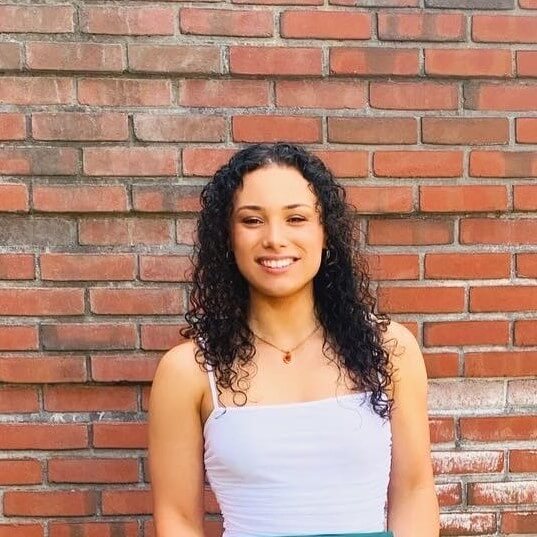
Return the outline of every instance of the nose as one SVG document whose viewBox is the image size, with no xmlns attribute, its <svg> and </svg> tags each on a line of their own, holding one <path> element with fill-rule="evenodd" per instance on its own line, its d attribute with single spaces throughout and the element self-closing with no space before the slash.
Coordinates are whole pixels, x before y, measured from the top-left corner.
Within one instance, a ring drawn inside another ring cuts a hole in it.
<svg viewBox="0 0 537 537">
<path fill-rule="evenodd" d="M 278 248 L 285 244 L 285 234 L 283 229 L 279 222 L 269 222 L 265 227 L 263 239 L 263 247 L 268 248 Z"/>
</svg>

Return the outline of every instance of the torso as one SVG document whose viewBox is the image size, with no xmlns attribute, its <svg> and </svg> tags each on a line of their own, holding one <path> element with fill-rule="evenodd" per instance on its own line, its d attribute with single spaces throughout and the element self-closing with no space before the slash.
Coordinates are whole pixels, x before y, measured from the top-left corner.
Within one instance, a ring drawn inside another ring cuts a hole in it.
<svg viewBox="0 0 537 537">
<path fill-rule="evenodd" d="M 287 364 L 282 361 L 282 353 L 265 345 L 259 346 L 252 362 L 245 366 L 248 373 L 248 386 L 243 380 L 238 389 L 243 392 L 248 387 L 246 405 L 274 405 L 317 400 L 359 392 L 364 390 L 354 388 L 352 381 L 343 366 L 338 367 L 333 355 L 328 354 L 328 359 L 322 352 L 322 336 L 308 342 L 300 349 L 294 352 L 291 363 Z M 200 418 L 203 425 L 213 409 L 213 405 L 208 377 L 205 382 L 200 408 Z M 242 405 L 245 397 L 241 394 L 235 394 L 235 402 L 231 389 L 225 389 L 220 396 L 220 404 L 228 407 Z M 238 378 L 245 376 L 245 372 L 239 371 Z"/>
</svg>

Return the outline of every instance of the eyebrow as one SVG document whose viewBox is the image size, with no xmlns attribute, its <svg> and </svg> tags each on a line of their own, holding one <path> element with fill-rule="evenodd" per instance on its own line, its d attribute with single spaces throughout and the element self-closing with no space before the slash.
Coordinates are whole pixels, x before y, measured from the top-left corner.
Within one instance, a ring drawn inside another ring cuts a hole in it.
<svg viewBox="0 0 537 537">
<path fill-rule="evenodd" d="M 245 205 L 240 207 L 235 211 L 238 212 L 247 209 L 251 210 L 255 210 L 260 211 L 264 209 L 260 206 L 254 205 Z M 300 203 L 296 204 L 287 205 L 283 208 L 286 209 L 294 209 L 300 207 L 306 207 L 311 208 L 311 205 Z"/>
</svg>

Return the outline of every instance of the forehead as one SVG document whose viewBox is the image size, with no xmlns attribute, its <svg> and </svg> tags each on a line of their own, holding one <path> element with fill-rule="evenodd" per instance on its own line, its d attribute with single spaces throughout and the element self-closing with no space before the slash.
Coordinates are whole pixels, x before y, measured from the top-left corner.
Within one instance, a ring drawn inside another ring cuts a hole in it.
<svg viewBox="0 0 537 537">
<path fill-rule="evenodd" d="M 275 206 L 284 206 L 297 203 L 315 204 L 316 197 L 309 183 L 296 168 L 276 165 L 271 165 L 255 170 L 244 175 L 242 187 L 238 188 L 234 195 L 235 207 L 246 203 L 266 207 Z"/>
</svg>

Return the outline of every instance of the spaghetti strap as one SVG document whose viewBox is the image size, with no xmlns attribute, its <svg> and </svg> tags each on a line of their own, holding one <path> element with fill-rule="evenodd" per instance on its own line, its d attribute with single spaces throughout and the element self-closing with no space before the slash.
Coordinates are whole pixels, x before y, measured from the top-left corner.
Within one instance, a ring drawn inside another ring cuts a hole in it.
<svg viewBox="0 0 537 537">
<path fill-rule="evenodd" d="M 211 391 L 214 409 L 219 408 L 218 395 L 217 389 L 216 386 L 216 382 L 213 369 L 209 366 L 208 370 L 208 374 Z"/>
</svg>

